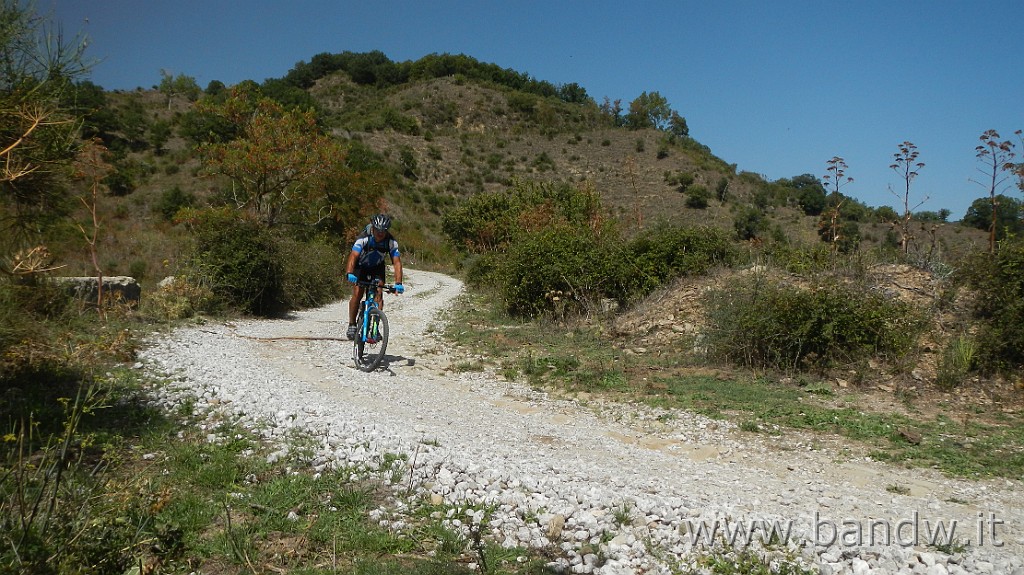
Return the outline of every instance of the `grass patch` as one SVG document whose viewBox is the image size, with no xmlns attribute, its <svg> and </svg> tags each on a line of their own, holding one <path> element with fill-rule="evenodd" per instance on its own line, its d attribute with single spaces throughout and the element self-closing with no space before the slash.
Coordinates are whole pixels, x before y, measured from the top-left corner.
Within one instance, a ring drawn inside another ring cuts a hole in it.
<svg viewBox="0 0 1024 575">
<path fill-rule="evenodd" d="M 648 393 L 659 405 L 693 410 L 712 417 L 738 420 L 743 428 L 750 431 L 771 426 L 835 434 L 857 441 L 869 448 L 872 456 L 881 460 L 913 466 L 932 467 L 953 475 L 1018 477 L 1024 467 L 1024 430 L 1019 423 L 999 425 L 976 422 L 959 424 L 944 416 L 931 420 L 913 418 L 896 413 L 879 413 L 866 411 L 850 406 L 836 406 L 822 402 L 816 388 L 801 388 L 760 379 L 676 375 L 659 378 L 648 385 Z M 921 436 L 920 441 L 910 441 L 902 431 L 912 430 Z"/>
<path fill-rule="evenodd" d="M 290 438 L 287 452 L 265 443 L 250 431 L 225 423 L 212 429 L 191 419 L 191 409 L 182 409 L 177 415 L 160 412 L 146 404 L 143 382 L 123 369 L 102 382 L 102 395 L 95 391 L 88 401 L 67 402 L 65 417 L 74 418 L 70 436 L 45 441 L 7 436 L 0 445 L 0 500 L 4 537 L 0 545 L 0 571 L 27 573 L 99 572 L 230 573 L 255 572 L 391 574 L 470 574 L 469 564 L 486 558 L 493 567 L 489 573 L 536 574 L 545 560 L 535 557 L 523 563 L 506 560 L 511 552 L 484 540 L 478 549 L 442 524 L 444 514 L 401 517 L 406 527 L 382 526 L 373 513 L 397 514 L 389 485 L 399 481 L 407 464 L 403 455 L 382 454 L 378 471 L 342 469 L 313 474 L 302 437 Z M 33 513 L 32 501 L 42 501 L 42 513 Z M 31 448 L 33 457 L 18 457 Z M 531 554 L 519 549 L 514 558 Z M 58 478 L 50 472 L 63 469 Z"/>
<path fill-rule="evenodd" d="M 744 432 L 777 433 L 795 429 L 842 436 L 860 444 L 864 451 L 877 459 L 908 466 L 931 467 L 952 475 L 971 477 L 992 476 L 1019 477 L 1024 467 L 1024 418 L 1019 414 L 982 414 L 961 423 L 944 416 L 877 412 L 859 408 L 856 394 L 839 394 L 826 384 L 801 378 L 795 383 L 782 383 L 765 378 L 695 367 L 684 349 L 660 349 L 659 353 L 635 354 L 616 348 L 616 340 L 607 334 L 599 321 L 538 319 L 524 322 L 502 313 L 494 295 L 478 292 L 466 295 L 461 305 L 456 306 L 446 337 L 455 344 L 500 363 L 503 377 L 569 393 L 584 392 L 630 401 L 642 401 L 655 407 L 690 410 L 713 418 L 733 420 Z"/>
</svg>

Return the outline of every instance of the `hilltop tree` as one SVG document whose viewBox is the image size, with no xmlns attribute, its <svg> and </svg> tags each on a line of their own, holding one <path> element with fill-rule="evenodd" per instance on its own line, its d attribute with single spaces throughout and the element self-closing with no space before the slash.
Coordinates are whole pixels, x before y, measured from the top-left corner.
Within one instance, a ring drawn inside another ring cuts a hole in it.
<svg viewBox="0 0 1024 575">
<path fill-rule="evenodd" d="M 622 102 L 620 98 L 612 101 L 606 96 L 605 96 L 602 104 L 599 105 L 600 112 L 608 118 L 614 126 L 621 126 L 623 123 L 622 110 Z"/>
<path fill-rule="evenodd" d="M 630 103 L 629 110 L 626 116 L 626 125 L 635 129 L 650 128 L 665 129 L 671 117 L 672 111 L 666 98 L 655 91 L 650 93 L 644 92 Z"/>
<path fill-rule="evenodd" d="M 169 110 L 174 96 L 183 96 L 191 102 L 197 100 L 202 91 L 199 87 L 194 77 L 188 76 L 181 74 L 174 76 L 166 70 L 161 70 L 161 81 L 158 87 L 158 91 L 166 96 Z"/>
<path fill-rule="evenodd" d="M 675 111 L 672 111 L 668 124 L 668 132 L 674 136 L 683 137 L 689 137 L 689 129 L 685 118 Z"/>
<path fill-rule="evenodd" d="M 915 145 L 909 141 L 905 141 L 898 146 L 898 151 L 894 156 L 894 163 L 890 166 L 904 181 L 904 188 L 901 195 L 889 188 L 891 192 L 902 200 L 904 210 L 898 221 L 893 222 L 893 226 L 897 229 L 900 235 L 900 248 L 905 253 L 909 253 L 910 245 L 912 238 L 911 228 L 912 210 L 910 203 L 910 190 L 912 181 L 918 176 L 920 170 L 926 164 L 916 161 L 919 153 Z M 927 196 L 913 208 L 914 210 L 928 200 Z"/>
<path fill-rule="evenodd" d="M 996 247 L 996 241 L 999 206 L 998 199 L 1008 177 L 1005 172 L 1013 170 L 1016 166 L 1011 162 L 1015 155 L 1012 150 L 1015 144 L 1007 140 L 1000 140 L 1000 135 L 996 130 L 991 129 L 984 132 L 980 137 L 982 143 L 975 148 L 980 166 L 978 170 L 985 178 L 981 181 L 971 180 L 988 190 L 991 215 L 989 230 L 989 252 L 994 254 Z"/>
<path fill-rule="evenodd" d="M 591 102 L 592 100 L 584 88 L 577 83 L 573 82 L 568 84 L 562 85 L 558 87 L 558 97 L 562 100 L 569 103 L 576 103 L 581 104 Z"/>
<path fill-rule="evenodd" d="M 218 80 L 211 80 L 208 84 L 203 93 L 209 96 L 217 96 L 226 91 L 227 89 L 226 85 L 222 81 Z"/>
</svg>

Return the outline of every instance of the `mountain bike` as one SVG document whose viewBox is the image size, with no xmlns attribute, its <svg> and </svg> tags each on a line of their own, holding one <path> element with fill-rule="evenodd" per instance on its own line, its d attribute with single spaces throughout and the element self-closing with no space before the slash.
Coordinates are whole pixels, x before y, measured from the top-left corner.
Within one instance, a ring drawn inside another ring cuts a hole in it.
<svg viewBox="0 0 1024 575">
<path fill-rule="evenodd" d="M 396 293 L 395 287 L 378 280 L 368 281 L 360 280 L 356 284 L 363 287 L 364 297 L 360 304 L 356 320 L 357 332 L 353 342 L 353 358 L 358 369 L 367 372 L 375 370 L 383 360 L 388 341 L 389 332 L 387 319 L 376 298 L 376 293 L 378 286 L 388 293 Z"/>
</svg>

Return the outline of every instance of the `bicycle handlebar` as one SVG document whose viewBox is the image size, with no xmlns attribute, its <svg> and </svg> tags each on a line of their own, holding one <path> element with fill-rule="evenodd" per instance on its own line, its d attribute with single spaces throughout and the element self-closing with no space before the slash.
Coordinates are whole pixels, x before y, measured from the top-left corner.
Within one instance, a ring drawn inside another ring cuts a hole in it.
<svg viewBox="0 0 1024 575">
<path fill-rule="evenodd" d="M 363 280 L 358 280 L 355 285 L 366 287 L 382 288 L 386 292 L 392 294 L 396 293 L 396 288 L 391 284 L 386 284 L 379 280 L 373 280 L 369 281 Z"/>
</svg>

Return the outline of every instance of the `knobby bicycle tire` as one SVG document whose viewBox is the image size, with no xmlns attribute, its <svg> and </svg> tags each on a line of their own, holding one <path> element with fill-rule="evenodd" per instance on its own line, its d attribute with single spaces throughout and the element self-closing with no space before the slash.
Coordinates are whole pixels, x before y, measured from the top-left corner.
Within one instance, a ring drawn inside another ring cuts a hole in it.
<svg viewBox="0 0 1024 575">
<path fill-rule="evenodd" d="M 387 345 L 389 332 L 387 318 L 383 311 L 375 308 L 368 311 L 369 321 L 364 323 L 362 313 L 360 313 L 356 324 L 359 329 L 354 341 L 353 352 L 353 358 L 358 369 L 367 372 L 375 370 L 383 360 Z"/>
</svg>

